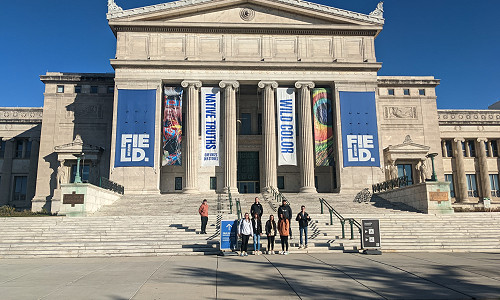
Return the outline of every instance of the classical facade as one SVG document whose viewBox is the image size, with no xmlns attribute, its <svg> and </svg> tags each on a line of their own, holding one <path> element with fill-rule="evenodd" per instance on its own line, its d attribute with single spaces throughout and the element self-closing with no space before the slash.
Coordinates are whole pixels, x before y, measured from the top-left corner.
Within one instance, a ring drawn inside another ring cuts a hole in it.
<svg viewBox="0 0 500 300">
<path fill-rule="evenodd" d="M 284 192 L 323 193 L 350 193 L 396 177 L 407 176 L 413 185 L 432 177 L 430 154 L 438 153 L 433 162 L 438 181 L 452 181 L 452 195 L 457 203 L 477 202 L 482 198 L 498 199 L 500 111 L 492 110 L 479 111 L 437 110 L 435 89 L 440 81 L 431 76 L 377 76 L 382 64 L 377 60 L 374 41 L 384 26 L 382 3 L 368 15 L 298 0 L 263 0 L 241 1 L 217 0 L 183 0 L 129 10 L 124 10 L 109 0 L 107 17 L 110 27 L 117 39 L 116 55 L 111 61 L 115 74 L 84 74 L 49 72 L 40 78 L 46 85 L 44 107 L 33 132 L 41 139 L 37 158 L 29 169 L 28 184 L 33 192 L 36 178 L 36 194 L 26 193 L 26 199 L 32 199 L 32 208 L 57 211 L 61 200 L 60 185 L 74 180 L 77 159 L 81 160 L 83 180 L 93 183 L 103 176 L 124 186 L 126 194 L 195 193 L 255 193 L 278 189 Z M 13 164 L 5 156 L 2 168 L 1 190 L 3 203 L 12 203 L 14 173 Z M 11 153 L 13 146 L 2 144 L 2 152 Z M 1 136 L 8 141 L 22 133 Z"/>
</svg>

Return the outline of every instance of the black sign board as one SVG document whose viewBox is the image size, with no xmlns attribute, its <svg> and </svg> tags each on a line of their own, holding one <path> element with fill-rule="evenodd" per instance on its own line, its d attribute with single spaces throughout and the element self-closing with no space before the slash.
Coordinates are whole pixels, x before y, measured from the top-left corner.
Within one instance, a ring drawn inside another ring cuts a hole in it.
<svg viewBox="0 0 500 300">
<path fill-rule="evenodd" d="M 63 197 L 63 204 L 70 204 L 73 208 L 75 205 L 76 204 L 84 204 L 84 194 L 75 194 L 77 193 L 73 191 L 73 193 L 71 194 L 64 194 Z"/>
<path fill-rule="evenodd" d="M 373 220 L 361 220 L 362 228 L 362 248 L 365 249 L 378 249 L 381 247 L 380 240 L 380 233 L 379 220 L 371 219 Z"/>
</svg>

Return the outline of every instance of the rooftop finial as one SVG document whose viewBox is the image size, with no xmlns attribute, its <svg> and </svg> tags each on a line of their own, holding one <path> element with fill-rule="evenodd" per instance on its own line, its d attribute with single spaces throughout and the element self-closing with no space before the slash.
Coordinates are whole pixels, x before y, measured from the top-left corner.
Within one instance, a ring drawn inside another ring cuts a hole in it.
<svg viewBox="0 0 500 300">
<path fill-rule="evenodd" d="M 123 10 L 121 7 L 116 4 L 114 0 L 108 0 L 108 13 L 120 11 L 124 11 Z"/>
<path fill-rule="evenodd" d="M 383 18 L 383 14 L 384 10 L 383 7 L 383 3 L 382 1 L 377 4 L 377 8 L 368 15 L 381 18 Z"/>
</svg>

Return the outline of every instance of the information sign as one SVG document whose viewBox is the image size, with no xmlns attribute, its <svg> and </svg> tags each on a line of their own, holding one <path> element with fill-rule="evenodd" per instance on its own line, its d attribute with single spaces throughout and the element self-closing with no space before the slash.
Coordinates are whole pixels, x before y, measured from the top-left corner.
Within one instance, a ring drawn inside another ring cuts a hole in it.
<svg viewBox="0 0 500 300">
<path fill-rule="evenodd" d="M 378 249 L 381 247 L 380 240 L 380 233 L 379 220 L 373 219 L 369 220 L 361 220 L 362 228 L 362 248 L 365 249 Z"/>
<path fill-rule="evenodd" d="M 221 237 L 220 244 L 220 250 L 235 250 L 237 246 L 237 231 L 238 221 L 236 220 L 223 220 L 221 222 L 220 239 Z"/>
</svg>

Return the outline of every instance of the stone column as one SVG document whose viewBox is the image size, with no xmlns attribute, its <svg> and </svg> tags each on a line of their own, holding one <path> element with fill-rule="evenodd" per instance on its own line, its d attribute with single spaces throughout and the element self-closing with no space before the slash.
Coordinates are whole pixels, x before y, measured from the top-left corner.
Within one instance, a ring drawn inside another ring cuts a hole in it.
<svg viewBox="0 0 500 300">
<path fill-rule="evenodd" d="M 314 82 L 296 82 L 295 86 L 300 92 L 298 104 L 299 126 L 298 125 L 299 135 L 299 149 L 298 153 L 301 182 L 300 193 L 316 193 L 314 178 L 315 158 L 314 154 L 313 131 L 312 117 L 311 98 L 311 89 L 315 87 Z"/>
<path fill-rule="evenodd" d="M 446 145 L 446 141 L 445 140 L 441 140 L 442 153 L 442 157 L 447 157 Z"/>
<path fill-rule="evenodd" d="M 488 152 L 489 153 L 488 157 L 494 157 L 493 154 L 492 142 L 497 142 L 495 141 L 489 141 L 487 142 Z"/>
<path fill-rule="evenodd" d="M 483 138 L 478 138 L 477 141 L 478 147 L 477 151 L 480 151 L 477 154 L 479 161 L 480 177 L 482 198 L 491 198 L 491 189 L 489 176 L 487 160 L 485 144 L 486 144 L 487 140 Z"/>
<path fill-rule="evenodd" d="M 31 200 L 35 194 L 37 175 L 38 157 L 40 140 L 37 138 L 30 138 L 31 143 L 31 150 L 29 168 L 29 173 L 27 183 L 27 205 L 31 208 Z"/>
<path fill-rule="evenodd" d="M 272 191 L 272 189 L 277 189 L 277 172 L 276 149 L 276 135 L 275 90 L 278 86 L 277 81 L 262 81 L 258 83 L 259 89 L 262 89 L 264 94 L 263 101 L 263 116 L 262 120 L 263 138 L 263 149 L 264 183 L 264 187 L 263 191 L 268 193 Z"/>
<path fill-rule="evenodd" d="M 455 143 L 455 161 L 457 173 L 456 174 L 456 180 L 457 186 L 455 190 L 456 194 L 456 199 L 460 202 L 466 202 L 468 198 L 467 180 L 465 172 L 464 157 L 462 149 L 462 143 L 465 143 L 464 139 L 454 139 Z"/>
<path fill-rule="evenodd" d="M 224 89 L 224 100 L 223 104 L 224 110 L 224 183 L 223 192 L 225 193 L 238 194 L 237 183 L 237 146 L 236 127 L 237 123 L 236 114 L 236 91 L 239 87 L 239 82 L 235 81 L 221 81 L 219 84 L 220 88 Z"/>
<path fill-rule="evenodd" d="M 186 116 L 185 127 L 186 131 L 185 135 L 186 145 L 183 155 L 183 163 L 185 167 L 185 182 L 183 192 L 189 194 L 194 194 L 199 193 L 198 181 L 199 143 L 199 137 L 198 133 L 199 129 L 199 89 L 203 84 L 199 81 L 182 81 L 181 86 L 186 89 Z"/>
<path fill-rule="evenodd" d="M 12 167 L 15 148 L 15 139 L 10 139 L 6 141 L 2 169 L 2 173 L 0 187 L 0 206 L 6 205 L 10 202 L 12 193 L 11 192 L 12 183 L 11 185 L 12 173 Z"/>
</svg>

